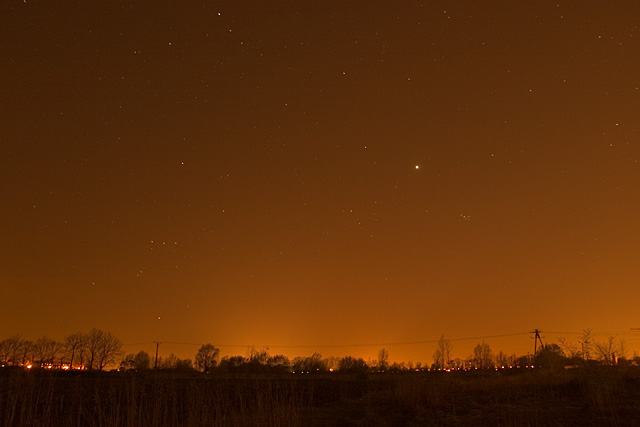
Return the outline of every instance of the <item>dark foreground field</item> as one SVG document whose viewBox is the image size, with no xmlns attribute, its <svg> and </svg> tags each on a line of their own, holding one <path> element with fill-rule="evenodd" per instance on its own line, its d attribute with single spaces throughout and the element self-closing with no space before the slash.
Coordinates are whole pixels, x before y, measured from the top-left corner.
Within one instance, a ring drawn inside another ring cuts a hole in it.
<svg viewBox="0 0 640 427">
<path fill-rule="evenodd" d="M 459 426 L 640 426 L 640 369 L 631 367 L 624 369 L 577 369 L 568 371 L 439 373 L 372 374 L 368 376 L 326 375 L 289 375 L 281 377 L 234 377 L 153 372 L 141 373 L 110 373 L 28 372 L 18 369 L 0 369 L 0 426 L 341 426 Z"/>
</svg>

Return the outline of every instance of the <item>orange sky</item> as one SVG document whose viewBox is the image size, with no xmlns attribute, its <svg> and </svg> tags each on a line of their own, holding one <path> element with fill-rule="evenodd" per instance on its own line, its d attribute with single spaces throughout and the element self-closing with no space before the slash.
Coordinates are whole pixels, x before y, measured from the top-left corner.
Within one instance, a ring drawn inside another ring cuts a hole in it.
<svg viewBox="0 0 640 427">
<path fill-rule="evenodd" d="M 313 353 L 375 357 L 380 344 L 436 341 L 442 334 L 451 338 L 480 337 L 542 330 L 551 342 L 561 335 L 574 339 L 585 328 L 626 337 L 630 355 L 640 349 L 640 338 L 626 331 L 639 326 L 637 297 L 640 221 L 640 84 L 639 7 L 635 2 L 593 1 L 497 1 L 206 2 L 185 6 L 124 2 L 112 7 L 85 3 L 53 6 L 44 1 L 5 2 L 0 13 L 0 85 L 4 108 L 0 120 L 2 207 L 0 339 L 16 334 L 32 339 L 45 335 L 55 338 L 96 327 L 112 332 L 126 343 L 174 342 L 223 344 L 222 354 L 243 354 L 248 344 L 293 356 Z M 435 343 L 387 346 L 393 360 L 431 361 Z M 528 334 L 487 340 L 495 350 L 524 354 L 534 346 Z M 192 358 L 197 346 L 162 344 L 161 351 Z M 454 356 L 465 358 L 480 339 L 454 341 Z M 151 343 L 125 349 L 156 349 Z"/>
</svg>

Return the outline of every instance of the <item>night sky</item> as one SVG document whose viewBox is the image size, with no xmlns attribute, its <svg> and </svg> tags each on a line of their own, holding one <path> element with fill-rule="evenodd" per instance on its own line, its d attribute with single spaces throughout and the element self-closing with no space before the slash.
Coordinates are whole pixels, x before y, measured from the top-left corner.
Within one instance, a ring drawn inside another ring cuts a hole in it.
<svg viewBox="0 0 640 427">
<path fill-rule="evenodd" d="M 393 360 L 430 361 L 439 335 L 470 340 L 454 341 L 453 356 L 466 358 L 480 337 L 516 333 L 521 335 L 486 340 L 496 350 L 526 354 L 534 345 L 526 332 L 539 327 L 548 341 L 590 328 L 605 335 L 639 327 L 640 217 L 640 1 L 614 1 L 193 1 L 56 2 L 4 1 L 0 6 L 0 124 L 1 170 L 0 336 L 57 338 L 95 327 L 112 332 L 126 344 L 150 342 L 213 343 L 225 354 L 244 354 L 248 344 L 293 356 L 313 354 L 373 357 L 384 345 Z M 193 358 L 197 346 L 162 344 L 161 353 Z M 628 351 L 640 350 L 640 335 L 626 334 Z M 153 344 L 125 346 L 127 352 L 156 349 Z"/>
</svg>

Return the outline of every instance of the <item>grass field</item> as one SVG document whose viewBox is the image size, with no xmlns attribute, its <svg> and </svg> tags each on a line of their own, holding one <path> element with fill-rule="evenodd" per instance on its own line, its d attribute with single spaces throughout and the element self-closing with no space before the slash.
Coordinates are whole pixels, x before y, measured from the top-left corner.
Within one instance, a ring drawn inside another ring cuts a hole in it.
<svg viewBox="0 0 640 427">
<path fill-rule="evenodd" d="M 394 374 L 382 373 L 363 375 L 327 374 L 318 375 L 242 376 L 168 373 L 164 372 L 94 372 L 28 371 L 8 368 L 0 369 L 0 426 L 355 426 L 640 426 L 640 368 L 631 366 L 626 368 L 594 368 L 563 371 L 527 370 L 456 372 L 415 372 Z"/>
</svg>

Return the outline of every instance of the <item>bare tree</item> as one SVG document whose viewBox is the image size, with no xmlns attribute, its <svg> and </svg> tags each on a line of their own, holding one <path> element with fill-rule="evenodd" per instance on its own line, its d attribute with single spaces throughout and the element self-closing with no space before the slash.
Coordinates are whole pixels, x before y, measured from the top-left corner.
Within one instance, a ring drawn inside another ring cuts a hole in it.
<svg viewBox="0 0 640 427">
<path fill-rule="evenodd" d="M 449 366 L 449 362 L 451 358 L 452 345 L 450 340 L 446 339 L 443 334 L 438 341 L 436 350 L 433 355 L 434 364 L 437 369 L 445 369 Z"/>
<path fill-rule="evenodd" d="M 323 359 L 321 354 L 316 352 L 312 356 L 306 357 L 297 357 L 293 359 L 292 363 L 292 367 L 295 372 L 324 372 L 327 368 L 327 362 Z M 339 360 L 338 363 L 339 366 Z"/>
<path fill-rule="evenodd" d="M 338 367 L 338 372 L 349 373 L 358 373 L 363 374 L 367 372 L 369 368 L 366 362 L 361 358 L 357 358 L 350 356 L 345 356 L 339 360 Z"/>
<path fill-rule="evenodd" d="M 557 337 L 558 342 L 560 347 L 561 347 L 565 354 L 566 354 L 571 358 L 580 356 L 582 352 L 579 350 L 577 344 L 570 342 L 563 337 Z"/>
<path fill-rule="evenodd" d="M 137 352 L 137 354 L 131 353 L 124 356 L 122 361 L 120 364 L 120 370 L 146 370 L 150 369 L 151 363 L 151 358 L 148 352 L 144 351 Z M 171 356 L 175 357 L 172 352 Z"/>
<path fill-rule="evenodd" d="M 592 328 L 583 329 L 583 332 L 578 342 L 581 344 L 581 351 L 582 357 L 586 360 L 590 360 L 590 354 L 592 347 L 592 337 L 591 339 L 592 331 Z"/>
<path fill-rule="evenodd" d="M 135 360 L 134 362 L 135 355 L 134 353 L 131 353 L 127 354 L 123 357 L 119 367 L 120 372 L 121 371 L 128 371 L 135 370 Z"/>
<path fill-rule="evenodd" d="M 618 347 L 615 342 L 615 336 L 609 336 L 606 341 L 600 342 L 594 341 L 594 348 L 597 358 L 604 364 L 608 365 L 612 365 L 616 363 L 616 354 L 618 351 Z"/>
<path fill-rule="evenodd" d="M 385 371 L 389 366 L 389 351 L 384 348 L 383 348 L 379 350 L 378 355 L 378 363 L 377 363 L 379 371 Z"/>
<path fill-rule="evenodd" d="M 5 340 L 0 341 L 0 365 L 4 368 L 4 364 L 8 362 L 7 360 L 8 358 L 9 348 L 7 339 L 3 339 Z"/>
<path fill-rule="evenodd" d="M 173 353 L 170 354 L 170 355 L 159 360 L 158 366 L 162 369 L 168 370 L 172 370 L 176 368 L 179 358 Z"/>
<path fill-rule="evenodd" d="M 253 346 L 250 346 L 247 351 L 247 357 L 248 362 L 257 365 L 266 365 L 269 358 L 268 347 L 258 350 Z"/>
<path fill-rule="evenodd" d="M 33 357 L 33 342 L 30 340 L 21 340 L 20 344 L 18 349 L 20 353 L 20 360 L 19 365 L 24 366 L 29 362 L 30 362 Z"/>
<path fill-rule="evenodd" d="M 499 351 L 499 352 L 495 357 L 495 364 L 499 367 L 508 367 L 512 365 L 509 362 L 509 358 L 503 351 Z"/>
<path fill-rule="evenodd" d="M 216 366 L 218 360 L 219 354 L 219 349 L 208 343 L 203 345 L 198 351 L 195 357 L 195 362 L 196 368 L 206 373 L 212 368 Z"/>
<path fill-rule="evenodd" d="M 86 352 L 87 358 L 86 369 L 93 370 L 96 366 L 98 355 L 99 350 L 104 332 L 95 328 L 91 329 L 85 337 L 86 347 Z"/>
<path fill-rule="evenodd" d="M 627 351 L 626 340 L 625 340 L 621 338 L 621 339 L 618 340 L 618 355 L 617 353 L 618 358 L 622 358 L 626 359 L 627 355 Z"/>
<path fill-rule="evenodd" d="M 82 358 L 86 342 L 85 337 L 82 333 L 76 333 L 66 337 L 64 343 L 64 349 L 67 357 L 69 361 L 69 368 L 73 370 L 74 363 L 78 358 L 80 361 L 80 365 L 82 368 Z"/>
<path fill-rule="evenodd" d="M 18 362 L 22 343 L 22 339 L 17 334 L 0 342 L 0 358 L 2 362 L 7 363 L 15 366 Z"/>
<path fill-rule="evenodd" d="M 282 354 L 276 354 L 269 357 L 266 364 L 272 368 L 282 371 L 285 371 L 289 369 L 291 363 L 288 357 Z"/>
<path fill-rule="evenodd" d="M 193 370 L 193 364 L 191 360 L 192 359 L 178 359 L 176 363 L 175 369 L 178 371 L 188 372 Z"/>
<path fill-rule="evenodd" d="M 483 341 L 482 343 L 478 343 L 474 348 L 474 354 L 473 358 L 475 363 L 476 368 L 485 369 L 493 367 L 493 356 L 489 344 Z"/>
<path fill-rule="evenodd" d="M 135 355 L 134 360 L 136 365 L 136 369 L 141 370 L 146 370 L 150 369 L 151 365 L 151 357 L 149 353 L 145 351 L 140 351 Z"/>
<path fill-rule="evenodd" d="M 34 358 L 33 363 L 41 367 L 48 365 L 53 366 L 56 358 L 60 352 L 61 346 L 59 342 L 46 337 L 40 337 L 33 343 L 33 354 Z"/>
<path fill-rule="evenodd" d="M 86 335 L 87 361 L 87 367 L 90 371 L 95 368 L 101 370 L 110 364 L 115 363 L 116 359 L 121 353 L 122 345 L 119 339 L 118 339 L 110 333 L 94 328 Z"/>
<path fill-rule="evenodd" d="M 46 337 L 40 337 L 35 340 L 33 344 L 32 351 L 33 358 L 32 363 L 34 366 L 43 367 L 45 363 L 46 354 L 47 352 L 47 348 L 50 344 L 50 339 Z"/>
<path fill-rule="evenodd" d="M 108 332 L 104 332 L 102 342 L 98 352 L 98 369 L 101 370 L 107 366 L 116 362 L 117 357 L 121 355 L 122 351 L 122 344 L 120 340 Z"/>
</svg>

